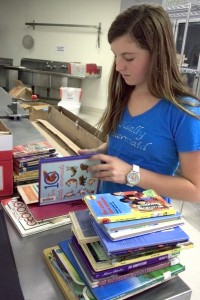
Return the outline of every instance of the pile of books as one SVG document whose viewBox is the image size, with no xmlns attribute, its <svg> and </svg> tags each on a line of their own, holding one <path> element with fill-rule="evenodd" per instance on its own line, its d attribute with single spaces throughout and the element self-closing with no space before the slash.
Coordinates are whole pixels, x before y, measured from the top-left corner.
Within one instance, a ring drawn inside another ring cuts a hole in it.
<svg viewBox="0 0 200 300">
<path fill-rule="evenodd" d="M 147 190 L 141 193 L 135 191 L 112 194 L 96 194 L 83 197 L 88 209 L 70 213 L 72 235 L 70 239 L 62 241 L 53 247 L 44 249 L 44 257 L 51 271 L 67 299 L 91 299 L 103 300 L 126 299 L 143 291 L 153 287 L 173 278 L 185 270 L 185 266 L 180 263 L 180 255 L 181 251 L 192 248 L 194 244 L 190 241 L 189 237 L 182 228 L 183 222 L 180 214 L 168 203 L 153 190 Z"/>
<path fill-rule="evenodd" d="M 47 141 L 41 141 L 41 142 L 24 145 L 20 145 L 13 147 L 13 155 L 14 183 L 14 188 L 19 185 L 26 184 L 39 181 L 38 180 L 39 171 L 39 160 L 43 158 L 56 157 L 58 154 L 53 146 Z"/>
</svg>

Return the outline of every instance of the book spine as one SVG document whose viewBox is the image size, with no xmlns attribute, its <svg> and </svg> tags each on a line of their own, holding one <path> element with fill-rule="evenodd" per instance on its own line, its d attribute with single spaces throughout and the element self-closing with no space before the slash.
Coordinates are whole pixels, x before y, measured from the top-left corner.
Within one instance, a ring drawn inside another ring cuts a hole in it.
<svg viewBox="0 0 200 300">
<path fill-rule="evenodd" d="M 96 286 L 102 286 L 111 283 L 119 281 L 141 275 L 167 267 L 172 265 L 173 263 L 173 259 L 171 260 L 167 260 L 161 263 L 155 264 L 150 265 L 144 268 L 140 268 L 135 270 L 132 272 L 128 272 L 124 274 L 121 275 L 119 274 L 115 276 L 110 277 L 99 280 Z"/>
<path fill-rule="evenodd" d="M 24 167 L 18 168 L 14 165 L 14 169 L 17 174 L 26 173 L 24 172 L 34 171 L 39 169 L 39 165 L 36 165 Z"/>
</svg>

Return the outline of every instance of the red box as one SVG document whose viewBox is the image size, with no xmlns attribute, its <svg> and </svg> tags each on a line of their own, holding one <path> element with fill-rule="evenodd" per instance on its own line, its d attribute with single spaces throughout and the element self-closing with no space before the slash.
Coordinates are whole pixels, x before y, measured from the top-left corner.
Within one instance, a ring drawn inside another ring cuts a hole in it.
<svg viewBox="0 0 200 300">
<path fill-rule="evenodd" d="M 8 128 L 0 121 L 0 197 L 4 196 L 8 196 L 13 194 L 13 157 L 12 153 L 13 145 L 13 138 L 12 134 Z"/>
</svg>

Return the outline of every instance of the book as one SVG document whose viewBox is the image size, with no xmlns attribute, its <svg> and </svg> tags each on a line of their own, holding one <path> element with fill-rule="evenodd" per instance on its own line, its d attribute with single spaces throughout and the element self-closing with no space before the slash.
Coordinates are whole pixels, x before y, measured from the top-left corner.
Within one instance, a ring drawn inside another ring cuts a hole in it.
<svg viewBox="0 0 200 300">
<path fill-rule="evenodd" d="M 91 222 L 91 218 L 88 209 L 84 209 L 86 210 L 73 211 L 69 213 L 69 218 L 70 216 L 72 227 L 71 225 L 72 230 L 76 237 L 79 243 L 89 243 L 99 241 L 99 238 L 94 229 Z"/>
<path fill-rule="evenodd" d="M 120 229 L 118 226 L 118 230 L 112 231 L 107 231 L 103 223 L 99 223 L 101 227 L 111 240 L 118 240 L 127 238 L 156 231 L 159 231 L 164 229 L 173 227 L 184 224 L 183 220 L 180 217 L 179 219 L 158 223 L 154 223 L 145 225 L 138 227 L 139 226 L 134 227 L 134 226 L 124 229 Z M 75 212 L 71 212 L 69 215 L 71 219 L 72 226 L 72 230 L 78 239 L 79 243 L 90 243 L 99 240 L 99 237 L 95 231 L 92 225 L 92 221 L 91 216 L 89 210 L 84 210 L 82 213 L 81 211 Z M 128 221 L 133 223 L 139 220 L 132 220 L 134 221 Z M 113 224 L 112 222 L 107 224 Z M 122 221 L 118 223 L 123 223 Z"/>
<path fill-rule="evenodd" d="M 140 267 L 145 266 L 167 260 L 171 259 L 179 255 L 182 250 L 191 248 L 194 245 L 186 245 L 182 247 L 177 247 L 172 250 L 167 250 L 160 253 L 147 255 L 142 257 L 134 258 L 130 258 L 116 259 L 112 261 L 108 260 L 107 256 L 100 244 L 96 243 L 91 244 L 96 244 L 94 248 L 90 247 L 86 244 L 82 245 L 79 245 L 75 238 L 72 235 L 72 241 L 83 259 L 85 263 L 92 273 L 92 276 L 97 279 L 103 277 L 118 273 L 125 272 L 128 270 L 132 269 L 132 270 Z M 66 241 L 62 241 L 58 243 L 61 249 L 65 252 L 66 245 Z"/>
<path fill-rule="evenodd" d="M 62 226 L 66 225 L 70 223 L 70 218 L 68 216 L 53 219 L 53 220 L 40 223 L 37 222 L 32 215 L 28 207 L 24 202 L 19 200 L 17 197 L 15 197 L 11 198 L 3 199 L 1 202 L 2 207 L 9 217 L 22 237 L 28 236 L 41 232 Z"/>
<path fill-rule="evenodd" d="M 94 228 L 100 239 L 101 243 L 103 246 L 107 254 L 116 254 L 124 251 L 130 249 L 136 249 L 142 247 L 146 247 L 155 245 L 175 242 L 179 243 L 184 242 L 189 240 L 189 237 L 185 231 L 179 226 L 172 228 L 160 231 L 158 231 L 134 237 L 121 240 L 117 241 L 112 241 L 101 228 L 98 223 L 92 220 L 92 223 Z"/>
<path fill-rule="evenodd" d="M 14 171 L 13 172 L 13 178 L 14 182 L 22 181 L 25 180 L 39 178 L 39 170 L 32 170 L 34 171 L 29 171 L 18 174 Z"/>
<path fill-rule="evenodd" d="M 19 168 L 14 165 L 13 167 L 15 172 L 19 175 L 19 174 L 31 171 L 39 170 L 39 163 L 38 165 L 34 165 L 25 167 L 21 167 Z"/>
<path fill-rule="evenodd" d="M 84 300 L 84 299 L 83 295 L 82 297 L 83 289 L 85 286 L 84 282 L 80 278 L 76 271 L 68 260 L 68 264 L 71 270 L 71 273 L 62 270 L 56 261 L 52 253 L 52 251 L 56 246 L 55 247 L 47 248 L 43 250 L 43 253 L 45 261 L 46 262 L 49 269 L 54 277 L 56 281 L 59 285 L 66 299 L 75 300 Z M 73 280 L 73 278 L 78 278 L 78 283 Z M 74 274 L 74 276 L 70 276 L 70 274 Z"/>
<path fill-rule="evenodd" d="M 151 224 L 135 228 L 126 229 L 120 230 L 113 232 L 107 232 L 105 229 L 105 227 L 101 227 L 110 239 L 114 241 L 122 240 L 124 239 L 138 236 L 159 231 L 166 229 L 169 229 L 178 226 L 184 225 L 184 221 L 181 219 L 177 220 L 176 220 L 165 222 L 163 222 L 155 224 Z"/>
<path fill-rule="evenodd" d="M 133 191 L 114 193 L 113 194 L 109 193 L 102 194 L 88 195 L 83 198 L 91 213 L 97 222 L 105 223 L 123 221 L 137 219 L 147 218 L 151 218 L 159 216 L 164 216 L 169 215 L 177 213 L 176 212 L 175 208 L 153 190 L 149 189 L 142 192 Z"/>
<path fill-rule="evenodd" d="M 77 250 L 73 242 L 70 243 L 70 248 L 73 254 L 75 259 L 88 283 L 90 287 L 94 288 L 95 287 L 99 286 L 103 286 L 110 283 L 119 281 L 125 279 L 137 276 L 160 269 L 166 267 L 176 264 L 180 261 L 178 257 L 174 257 L 173 259 L 166 260 L 153 264 L 146 266 L 141 267 L 133 270 L 131 268 L 128 270 L 124 272 L 109 275 L 102 278 L 96 279 L 92 276 L 92 273 L 86 264 L 85 264 L 83 259 L 80 254 Z"/>
<path fill-rule="evenodd" d="M 37 183 L 33 183 L 17 186 L 17 190 L 19 194 L 23 200 L 26 204 L 38 203 L 38 181 Z"/>
<path fill-rule="evenodd" d="M 97 192 L 99 187 L 99 180 L 93 177 L 93 174 L 87 169 L 94 164 L 99 163 L 99 161 L 93 161 L 89 159 L 91 155 L 77 155 L 73 156 L 61 157 L 48 159 L 41 159 L 39 165 L 39 203 L 41 206 L 44 205 L 60 203 L 71 201 L 80 200 L 85 195 Z"/>
<path fill-rule="evenodd" d="M 48 141 L 44 140 L 36 143 L 27 144 L 14 146 L 13 149 L 13 157 L 15 158 L 19 157 L 30 156 L 38 154 L 42 154 L 56 152 L 56 150 Z"/>
<path fill-rule="evenodd" d="M 176 213 L 176 214 L 158 217 L 151 218 L 147 218 L 137 219 L 125 221 L 113 222 L 105 223 L 101 223 L 102 228 L 108 232 L 108 233 L 131 228 L 137 228 L 143 226 L 154 224 L 171 221 L 176 220 L 180 220 L 182 216 L 181 217 L 181 213 L 177 212 Z"/>
<path fill-rule="evenodd" d="M 40 222 L 52 219 L 56 217 L 58 217 L 66 215 L 68 216 L 69 214 L 69 212 L 74 211 L 82 210 L 87 208 L 85 204 L 82 200 L 79 200 L 75 201 L 67 202 L 55 204 L 52 205 L 38 206 L 38 203 L 33 204 L 29 205 L 29 209 L 37 222 Z"/>
<path fill-rule="evenodd" d="M 125 299 L 135 294 L 140 292 L 144 288 L 148 288 L 155 283 L 162 282 L 167 279 L 171 279 L 172 277 L 177 275 L 185 270 L 185 266 L 179 263 L 178 264 L 154 271 L 135 277 L 129 278 L 116 282 L 111 283 L 103 287 L 99 286 L 101 287 L 90 288 L 91 292 L 95 296 L 97 300 L 108 300 L 121 299 Z M 89 285 L 74 257 L 70 249 L 70 240 L 67 240 L 66 248 L 65 250 L 65 254 L 71 263 L 74 268 L 82 278 L 87 285 Z"/>
<path fill-rule="evenodd" d="M 14 165 L 15 165 L 19 168 L 25 167 L 33 165 L 39 165 L 39 160 L 43 158 L 47 158 L 54 157 L 59 155 L 61 155 L 57 153 L 59 152 L 55 152 L 51 153 L 41 154 L 35 155 L 22 157 L 16 158 L 14 160 Z"/>
</svg>

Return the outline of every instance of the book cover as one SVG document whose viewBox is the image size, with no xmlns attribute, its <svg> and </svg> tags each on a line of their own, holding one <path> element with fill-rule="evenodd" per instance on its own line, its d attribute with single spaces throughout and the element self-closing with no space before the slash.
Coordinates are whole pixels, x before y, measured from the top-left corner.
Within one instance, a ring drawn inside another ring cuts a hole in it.
<svg viewBox="0 0 200 300">
<path fill-rule="evenodd" d="M 189 240 L 189 236 L 186 234 L 180 226 L 160 231 L 158 231 L 135 237 L 125 239 L 118 241 L 113 241 L 110 239 L 108 237 L 105 233 L 101 228 L 98 223 L 92 220 L 92 223 L 95 230 L 98 235 L 105 250 L 107 254 L 116 254 L 119 252 L 124 251 L 130 249 L 136 249 L 142 247 L 146 247 L 161 244 L 163 244 L 175 242 L 179 243 L 184 242 Z"/>
<path fill-rule="evenodd" d="M 90 268 L 85 264 L 83 259 L 72 241 L 69 245 L 74 257 L 80 268 L 90 287 L 92 288 L 100 286 L 103 286 L 110 283 L 115 282 L 129 278 L 137 276 L 160 269 L 166 267 L 179 263 L 179 258 L 177 257 L 174 258 L 169 260 L 162 261 L 158 263 L 152 264 L 148 266 L 141 267 L 133 270 L 131 268 L 127 271 L 115 274 L 112 274 L 108 276 L 102 278 L 96 279 L 93 277 L 91 271 L 90 273 Z"/>
<path fill-rule="evenodd" d="M 152 255 L 146 256 L 140 259 L 133 259 L 125 258 L 121 260 L 120 259 L 111 261 L 109 261 L 103 249 L 99 243 L 99 245 L 95 244 L 95 249 L 93 249 L 86 244 L 80 246 L 77 241 L 73 236 L 72 241 L 83 259 L 85 263 L 88 267 L 94 278 L 100 278 L 108 276 L 112 274 L 120 273 L 132 269 L 132 270 L 141 267 L 149 265 L 156 263 L 173 258 L 180 254 L 180 248 L 175 250 L 173 255 L 172 251 L 165 251 L 155 256 Z M 58 243 L 64 253 L 66 246 L 66 241 L 62 241 Z M 96 248 L 99 246 L 100 250 Z M 96 243 L 91 243 L 94 244 Z"/>
<path fill-rule="evenodd" d="M 37 222 L 40 222 L 52 219 L 53 218 L 62 216 L 67 215 L 68 217 L 69 212 L 73 211 L 82 210 L 86 209 L 87 207 L 83 201 L 81 200 L 76 200 L 78 201 L 74 201 L 61 203 L 50 205 L 40 206 L 39 207 L 37 203 L 35 204 L 29 205 L 29 209 Z"/>
<path fill-rule="evenodd" d="M 40 160 L 39 167 L 39 203 L 41 206 L 43 205 L 59 203 L 75 200 L 80 200 L 85 195 L 98 192 L 99 180 L 96 178 L 94 178 L 92 173 L 88 171 L 89 166 L 100 162 L 90 160 L 90 155 L 76 155 L 74 156 L 60 157 L 56 158 Z"/>
<path fill-rule="evenodd" d="M 27 204 L 38 203 L 38 182 L 36 183 L 27 184 L 23 185 L 17 186 L 17 190 L 19 194 L 22 198 L 25 203 Z"/>
<path fill-rule="evenodd" d="M 58 227 L 66 225 L 70 223 L 70 218 L 68 217 L 64 217 L 55 219 L 50 222 L 44 222 L 40 223 L 36 222 L 36 221 L 32 215 L 28 207 L 25 203 L 21 201 L 17 198 L 7 198 L 9 199 L 4 199 L 0 202 L 3 208 L 12 221 L 18 231 L 22 237 L 28 236 L 34 234 L 48 230 Z"/>
<path fill-rule="evenodd" d="M 96 221 L 101 223 L 116 222 L 121 221 L 154 217 L 175 214 L 176 210 L 159 195 L 155 191 L 151 189 L 142 192 L 132 191 L 126 192 L 98 194 L 92 195 L 88 195 L 83 198 Z"/>
<path fill-rule="evenodd" d="M 14 146 L 13 149 L 13 157 L 16 158 L 18 157 L 29 156 L 37 154 L 55 152 L 56 150 L 49 142 L 45 140 L 46 141 L 42 141 L 35 143 L 27 144 Z"/>
<path fill-rule="evenodd" d="M 97 300 L 108 300 L 121 299 L 125 299 L 132 295 L 141 291 L 141 289 L 149 287 L 153 284 L 158 282 L 162 282 L 167 279 L 171 279 L 172 277 L 177 275 L 185 270 L 185 266 L 179 263 L 162 269 L 161 269 L 141 275 L 135 277 L 129 278 L 116 282 L 111 283 L 107 285 L 103 289 L 102 287 L 90 288 L 91 292 L 95 296 Z M 80 275 L 87 285 L 89 285 L 86 280 L 77 263 L 70 249 L 70 240 L 68 240 L 65 254 L 70 261 L 74 268 Z"/>
<path fill-rule="evenodd" d="M 181 213 L 177 212 L 176 213 L 176 214 L 158 217 L 150 218 L 137 219 L 125 221 L 113 222 L 105 223 L 101 223 L 101 226 L 108 232 L 114 232 L 120 230 L 132 228 L 135 228 L 147 225 L 154 224 L 176 220 L 180 220 L 182 216 L 181 217 Z"/>
<path fill-rule="evenodd" d="M 73 281 L 73 279 L 68 272 L 62 270 L 58 264 L 57 263 L 52 253 L 52 251 L 56 246 L 55 247 L 47 248 L 43 250 L 43 253 L 45 261 L 46 262 L 48 267 L 61 289 L 61 290 L 66 298 L 66 299 L 75 300 L 84 300 L 84 298 L 82 294 L 83 293 L 83 289 L 85 285 L 82 280 L 82 284 L 78 284 L 77 282 Z M 78 275 L 72 276 L 74 277 L 78 277 L 79 276 L 76 271 L 76 269 L 75 271 L 72 265 L 71 267 L 71 273 L 77 274 Z M 68 264 L 71 265 L 71 263 L 70 263 L 68 259 Z"/>
<path fill-rule="evenodd" d="M 79 243 L 89 243 L 99 241 L 99 238 L 94 229 L 91 222 L 91 218 L 89 214 L 89 210 L 88 209 L 84 209 L 86 210 L 73 211 L 69 213 L 69 216 L 71 220 L 72 226 L 72 230 L 76 237 Z"/>
</svg>

